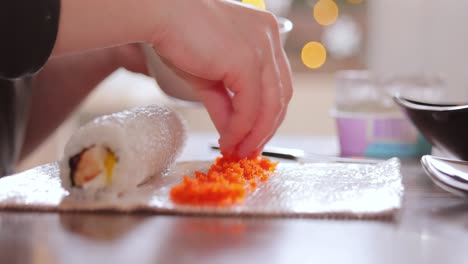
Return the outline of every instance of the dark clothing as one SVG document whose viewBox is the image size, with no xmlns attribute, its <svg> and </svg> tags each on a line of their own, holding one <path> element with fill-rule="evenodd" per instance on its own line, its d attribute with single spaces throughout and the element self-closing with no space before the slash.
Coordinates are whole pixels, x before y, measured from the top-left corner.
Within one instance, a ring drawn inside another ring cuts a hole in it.
<svg viewBox="0 0 468 264">
<path fill-rule="evenodd" d="M 0 5 L 0 176 L 12 173 L 14 164 L 18 157 L 24 135 L 31 92 L 31 81 L 34 74 L 45 64 L 51 53 L 55 42 L 58 29 L 60 9 L 60 0 L 1 0 Z"/>
<path fill-rule="evenodd" d="M 25 77 L 13 81 L 7 80 L 0 80 L 0 176 L 10 174 L 14 172 L 14 164 L 19 156 L 27 119 L 29 107 L 31 90 L 31 77 Z"/>
</svg>

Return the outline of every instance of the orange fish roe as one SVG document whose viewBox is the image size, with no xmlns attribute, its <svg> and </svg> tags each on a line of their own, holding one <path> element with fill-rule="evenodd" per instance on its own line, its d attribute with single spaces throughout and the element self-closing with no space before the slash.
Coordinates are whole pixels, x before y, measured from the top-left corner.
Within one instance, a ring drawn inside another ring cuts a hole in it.
<svg viewBox="0 0 468 264">
<path fill-rule="evenodd" d="M 170 196 L 173 202 L 180 204 L 226 206 L 236 204 L 244 201 L 247 193 L 252 192 L 258 187 L 258 181 L 265 182 L 275 169 L 278 162 L 271 162 L 268 158 L 259 157 L 250 159 L 248 158 L 238 159 L 224 156 L 218 157 L 210 167 L 207 173 L 196 171 L 194 177 L 184 176 L 183 182 L 171 189 Z"/>
</svg>

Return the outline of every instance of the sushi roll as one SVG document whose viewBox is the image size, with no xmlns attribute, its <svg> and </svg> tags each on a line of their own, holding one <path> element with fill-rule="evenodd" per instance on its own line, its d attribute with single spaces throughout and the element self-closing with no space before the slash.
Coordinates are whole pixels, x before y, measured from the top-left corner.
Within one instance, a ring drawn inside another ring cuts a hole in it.
<svg viewBox="0 0 468 264">
<path fill-rule="evenodd" d="M 74 133 L 65 147 L 63 157 L 60 163 L 60 176 L 63 187 L 69 190 L 80 189 L 92 192 L 103 190 L 119 192 L 135 188 L 140 184 L 152 177 L 161 175 L 173 164 L 183 148 L 186 136 L 184 123 L 177 113 L 166 107 L 151 105 L 108 115 L 100 117 L 82 126 Z"/>
</svg>

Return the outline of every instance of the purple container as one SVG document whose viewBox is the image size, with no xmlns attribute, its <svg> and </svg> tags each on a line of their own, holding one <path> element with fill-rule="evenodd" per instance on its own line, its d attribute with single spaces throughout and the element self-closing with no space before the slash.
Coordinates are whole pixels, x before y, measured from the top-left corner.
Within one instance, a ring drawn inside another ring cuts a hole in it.
<svg viewBox="0 0 468 264">
<path fill-rule="evenodd" d="M 340 150 L 342 156 L 362 156 L 382 158 L 396 157 L 405 158 L 416 158 L 431 152 L 431 145 L 425 140 L 414 126 L 403 116 L 395 114 L 375 114 L 334 112 L 339 138 Z"/>
<path fill-rule="evenodd" d="M 348 70 L 350 71 L 341 71 L 336 74 L 335 110 L 333 114 L 336 120 L 341 152 L 342 156 L 363 156 L 383 158 L 395 157 L 406 158 L 417 158 L 431 152 L 431 146 L 407 118 L 403 114 L 393 101 L 392 96 L 396 94 L 406 95 L 410 98 L 440 98 L 444 90 L 444 81 L 436 75 L 392 76 L 377 76 L 365 70 L 359 71 Z"/>
</svg>

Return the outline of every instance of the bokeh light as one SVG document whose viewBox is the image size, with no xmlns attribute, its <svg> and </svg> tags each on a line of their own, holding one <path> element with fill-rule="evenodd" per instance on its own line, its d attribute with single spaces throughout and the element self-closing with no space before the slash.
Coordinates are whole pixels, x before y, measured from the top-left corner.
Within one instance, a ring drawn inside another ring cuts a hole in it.
<svg viewBox="0 0 468 264">
<path fill-rule="evenodd" d="M 331 0 L 318 0 L 314 6 L 313 11 L 313 15 L 316 21 L 321 25 L 325 26 L 330 25 L 334 23 L 338 17 L 339 11 L 339 9 L 335 1 Z"/>
<path fill-rule="evenodd" d="M 337 59 L 341 59 L 350 58 L 354 56 L 358 53 L 361 48 L 362 40 L 362 31 L 358 23 L 350 16 L 345 15 L 341 15 L 336 22 L 325 29 L 322 36 L 322 42 L 326 48 L 328 55 L 333 58 Z"/>
<path fill-rule="evenodd" d="M 322 66 L 325 62 L 327 58 L 327 53 L 325 48 L 321 43 L 317 42 L 307 42 L 309 43 L 305 44 L 303 48 L 301 53 L 301 57 L 303 64 L 309 68 L 314 69 L 316 69 Z"/>
<path fill-rule="evenodd" d="M 242 0 L 243 3 L 249 4 L 254 6 L 260 9 L 266 9 L 266 6 L 264 1 L 262 0 Z"/>
<path fill-rule="evenodd" d="M 353 4 L 359 4 L 363 2 L 363 0 L 347 0 L 348 3 Z"/>
</svg>

